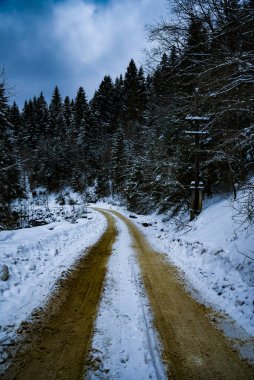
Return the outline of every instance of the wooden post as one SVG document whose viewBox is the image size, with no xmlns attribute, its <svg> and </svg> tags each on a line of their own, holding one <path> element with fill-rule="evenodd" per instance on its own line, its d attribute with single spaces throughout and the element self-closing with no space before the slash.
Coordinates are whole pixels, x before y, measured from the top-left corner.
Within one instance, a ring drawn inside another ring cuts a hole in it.
<svg viewBox="0 0 254 380">
<path fill-rule="evenodd" d="M 191 199 L 190 216 L 190 220 L 192 220 L 200 213 L 202 209 L 203 189 L 203 183 L 200 179 L 200 153 L 203 153 L 200 149 L 200 136 L 209 134 L 207 131 L 200 131 L 200 122 L 206 121 L 210 120 L 207 117 L 191 116 L 190 115 L 186 117 L 186 120 L 190 120 L 193 126 L 194 126 L 194 130 L 190 131 L 185 131 L 186 134 L 193 135 L 195 139 L 195 148 L 194 152 L 195 158 L 194 179 L 191 183 L 190 190 L 191 188 Z"/>
<path fill-rule="evenodd" d="M 199 175 L 199 144 L 200 142 L 199 133 L 196 133 L 195 136 L 195 196 L 194 209 L 195 213 L 199 213 L 199 178 L 200 180 Z M 195 131 L 198 132 L 199 132 L 199 124 L 196 120 L 194 124 L 195 126 Z"/>
</svg>

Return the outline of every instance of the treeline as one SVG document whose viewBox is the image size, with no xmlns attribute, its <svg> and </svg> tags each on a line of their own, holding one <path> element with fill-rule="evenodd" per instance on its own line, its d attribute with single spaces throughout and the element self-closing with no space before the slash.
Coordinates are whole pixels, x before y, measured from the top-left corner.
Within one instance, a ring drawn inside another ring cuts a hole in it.
<svg viewBox="0 0 254 380">
<path fill-rule="evenodd" d="M 51 101 L 48 105 L 42 94 L 25 103 L 21 111 L 15 103 L 9 107 L 4 80 L 0 86 L 0 126 L 1 130 L 0 145 L 0 194 L 1 213 L 7 215 L 11 199 L 24 196 L 28 185 L 32 189 L 39 185 L 45 186 L 49 191 L 58 190 L 67 185 L 83 193 L 90 186 L 95 186 L 98 197 L 110 195 L 121 195 L 132 209 L 144 212 L 153 209 L 177 211 L 189 205 L 190 192 L 189 186 L 194 177 L 193 168 L 194 139 L 184 131 L 195 129 L 195 117 L 203 117 L 206 121 L 198 127 L 210 133 L 202 138 L 200 147 L 203 152 L 201 157 L 200 178 L 205 184 L 205 191 L 209 196 L 215 191 L 234 191 L 253 173 L 254 149 L 254 0 L 241 1 L 233 0 L 178 0 L 170 10 L 173 20 L 165 20 L 148 28 L 149 40 L 153 42 L 153 47 L 148 53 L 148 64 L 153 66 L 148 76 L 131 60 L 124 75 L 113 80 L 106 75 L 91 101 L 87 101 L 85 90 L 80 86 L 75 99 L 62 98 L 58 88 L 54 90 Z"/>
</svg>

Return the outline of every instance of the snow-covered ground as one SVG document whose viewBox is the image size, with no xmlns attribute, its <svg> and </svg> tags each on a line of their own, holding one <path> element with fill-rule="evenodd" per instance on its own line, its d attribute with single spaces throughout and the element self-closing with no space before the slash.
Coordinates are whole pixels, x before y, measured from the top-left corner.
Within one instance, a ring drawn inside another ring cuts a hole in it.
<svg viewBox="0 0 254 380">
<path fill-rule="evenodd" d="M 235 330 L 222 322 L 224 330 L 230 336 L 240 338 L 241 352 L 245 357 L 254 359 L 253 344 L 251 354 L 249 348 L 241 343 L 254 334 L 254 231 L 242 223 L 242 218 L 232 206 L 232 199 L 217 199 L 205 203 L 205 208 L 197 220 L 189 222 L 186 215 L 186 222 L 175 222 L 167 216 L 154 214 L 148 216 L 136 215 L 119 206 L 114 206 L 102 202 L 95 205 L 118 210 L 131 218 L 144 233 L 157 252 L 164 253 L 168 259 L 180 269 L 189 290 L 201 301 L 227 316 L 241 329 L 241 334 L 236 335 Z M 72 214 L 73 206 L 68 205 L 58 206 L 53 199 L 50 207 L 51 211 L 48 215 L 48 225 L 18 230 L 0 232 L 0 266 L 7 265 L 10 273 L 7 281 L 0 280 L 0 343 L 5 343 L 14 337 L 15 331 L 22 320 L 29 319 L 33 309 L 43 305 L 54 289 L 56 282 L 75 262 L 86 248 L 95 243 L 106 228 L 106 219 L 97 212 L 90 211 L 85 218 L 75 219 Z M 120 373 L 122 378 L 142 378 L 141 374 L 143 369 L 155 376 L 156 370 L 154 365 L 159 359 L 156 337 L 153 332 L 147 333 L 151 320 L 149 316 L 146 321 L 145 316 L 149 315 L 147 303 L 142 287 L 139 283 L 139 271 L 132 250 L 127 249 L 121 256 L 121 248 L 130 238 L 123 224 L 118 221 L 119 239 L 115 244 L 113 254 L 109 262 L 108 273 L 96 327 L 96 333 L 93 343 L 95 358 L 103 359 L 103 369 L 99 366 L 97 371 L 91 373 L 92 378 L 98 378 L 101 369 Z M 142 363 L 142 370 L 136 371 L 137 363 Z M 31 210 L 36 217 L 40 214 L 35 210 Z M 120 339 L 117 331 L 121 332 Z"/>
<path fill-rule="evenodd" d="M 189 223 L 187 215 L 183 223 L 183 219 L 177 222 L 164 215 L 155 214 L 147 216 L 138 215 L 130 212 L 122 207 L 101 202 L 96 204 L 100 207 L 118 210 L 131 218 L 143 232 L 157 252 L 164 253 L 170 262 L 179 268 L 187 287 L 197 299 L 224 315 L 234 322 L 237 332 L 231 325 L 221 322 L 221 326 L 229 337 L 244 341 L 254 336 L 254 231 L 242 222 L 242 218 L 235 209 L 237 203 L 233 204 L 230 197 L 226 199 L 216 198 L 205 203 L 205 208 L 197 219 Z M 254 359 L 253 342 L 252 349 L 248 346 L 241 350 L 243 356 Z M 241 192 L 237 195 L 241 198 Z"/>
<path fill-rule="evenodd" d="M 106 222 L 104 217 L 96 212 L 90 211 L 85 218 L 79 219 L 74 223 L 66 221 L 54 222 L 44 226 L 8 231 L 0 231 L 0 267 L 8 266 L 9 272 L 9 277 L 7 281 L 0 281 L 0 344 L 5 343 L 12 338 L 21 321 L 28 319 L 34 308 L 42 306 L 50 295 L 54 290 L 57 279 L 63 276 L 67 271 L 83 253 L 86 248 L 94 244 L 106 229 Z"/>
<path fill-rule="evenodd" d="M 152 318 L 140 276 L 140 271 L 136 261 L 135 252 L 131 246 L 132 240 L 127 227 L 118 217 L 117 219 L 118 238 L 113 247 L 113 253 L 109 260 L 107 273 L 103 296 L 100 305 L 96 324 L 94 337 L 92 343 L 91 364 L 86 374 L 86 378 L 91 380 L 114 379 L 128 380 L 133 379 L 137 380 L 152 379 L 166 379 L 164 370 L 160 356 L 160 350 L 157 338 L 152 323 Z"/>
</svg>

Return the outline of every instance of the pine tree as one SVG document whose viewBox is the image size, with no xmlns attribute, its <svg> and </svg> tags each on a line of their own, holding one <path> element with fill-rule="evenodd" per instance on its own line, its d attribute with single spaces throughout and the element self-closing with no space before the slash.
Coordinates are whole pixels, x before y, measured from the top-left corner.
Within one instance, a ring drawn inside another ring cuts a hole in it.
<svg viewBox="0 0 254 380">
<path fill-rule="evenodd" d="M 71 101 L 69 97 L 67 95 L 64 100 L 63 113 L 63 118 L 64 128 L 66 132 L 67 136 L 70 136 L 73 129 L 74 118 L 73 113 L 73 106 Z"/>
<path fill-rule="evenodd" d="M 123 193 L 125 177 L 124 171 L 125 165 L 125 159 L 124 155 L 125 147 L 125 138 L 123 129 L 120 127 L 114 135 L 113 137 L 112 146 L 112 156 L 111 167 L 112 189 L 112 193 L 115 194 L 119 194 Z"/>
<path fill-rule="evenodd" d="M 56 137 L 62 136 L 65 132 L 64 128 L 63 115 L 63 107 L 62 100 L 58 87 L 56 86 L 53 93 L 51 101 L 49 107 L 49 136 Z"/>
<path fill-rule="evenodd" d="M 49 133 L 49 115 L 48 106 L 46 101 L 42 92 L 41 92 L 39 98 L 35 99 L 34 106 L 35 117 L 36 129 L 39 139 L 41 138 L 45 138 Z"/>
<path fill-rule="evenodd" d="M 18 143 L 21 127 L 22 122 L 20 110 L 15 101 L 14 101 L 12 106 L 9 107 L 8 118 L 10 122 L 13 127 L 13 131 L 15 139 Z"/>
<path fill-rule="evenodd" d="M 117 127 L 122 123 L 123 119 L 123 102 L 124 86 L 124 82 L 122 74 L 118 77 L 116 77 L 114 84 L 114 100 L 116 112 L 115 118 L 116 116 L 116 123 Z"/>
<path fill-rule="evenodd" d="M 131 129 L 131 124 L 134 124 L 139 118 L 139 111 L 137 106 L 139 101 L 138 72 L 136 65 L 133 59 L 130 62 L 124 77 L 123 100 L 123 116 L 125 125 L 129 125 L 129 129 Z M 129 131 L 131 136 L 132 131 Z"/>
<path fill-rule="evenodd" d="M 36 129 L 36 124 L 35 120 L 36 118 L 34 105 L 35 105 L 36 100 L 34 97 L 34 100 L 25 101 L 24 107 L 22 113 L 22 126 L 21 130 L 20 137 L 22 148 L 22 150 L 24 157 L 29 157 L 31 152 L 35 149 L 38 141 L 38 132 Z"/>
<path fill-rule="evenodd" d="M 94 96 L 91 103 L 92 109 L 95 119 L 97 125 L 100 126 L 101 132 L 104 137 L 114 132 L 116 127 L 116 116 L 115 95 L 115 91 L 114 86 L 112 80 L 110 76 L 105 76 Z"/>
<path fill-rule="evenodd" d="M 153 76 L 153 81 L 154 91 L 157 99 L 156 104 L 157 102 L 161 106 L 168 103 L 168 96 L 171 84 L 173 83 L 170 83 L 170 75 L 172 67 L 170 64 L 169 59 L 166 53 L 165 52 L 162 56 L 160 63 L 156 69 Z"/>
<path fill-rule="evenodd" d="M 80 87 L 77 92 L 77 94 L 74 103 L 74 137 L 79 139 L 80 144 L 85 144 L 85 136 L 88 131 L 89 125 L 91 121 L 91 115 L 85 92 L 83 88 L 84 87 Z"/>
<path fill-rule="evenodd" d="M 94 142 L 95 138 L 95 132 L 93 119 L 90 107 L 87 101 L 85 92 L 82 86 L 77 90 L 77 94 L 74 103 L 73 116 L 74 114 L 74 127 L 72 135 L 72 141 L 74 141 L 76 152 L 74 156 L 75 163 L 74 168 L 74 175 L 72 183 L 74 183 L 74 187 L 80 191 L 85 191 L 85 187 L 95 179 L 94 177 L 96 169 L 95 159 L 94 161 L 95 154 L 93 147 Z M 80 173 L 79 179 L 76 173 Z"/>
<path fill-rule="evenodd" d="M 146 80 L 142 66 L 141 66 L 138 72 L 138 79 L 137 77 L 138 83 L 138 101 L 137 105 L 139 112 L 139 121 L 141 124 L 144 120 L 144 113 L 147 108 L 148 96 L 147 89 L 147 85 Z"/>
<path fill-rule="evenodd" d="M 23 190 L 20 184 L 20 178 L 21 174 L 19 169 L 18 160 L 15 150 L 15 138 L 12 125 L 8 119 L 9 117 L 8 100 L 4 81 L 2 76 L 0 84 L 0 219 L 6 228 L 13 220 L 10 208 L 10 204 L 12 200 L 23 195 Z"/>
<path fill-rule="evenodd" d="M 98 168 L 97 173 L 98 178 L 97 181 L 97 193 L 104 196 L 109 194 L 109 184 L 111 180 L 112 174 L 110 169 L 112 160 L 112 138 L 118 127 L 118 122 L 119 110 L 118 106 L 120 99 L 120 94 L 116 93 L 116 89 L 110 76 L 105 76 L 94 96 L 91 102 L 92 110 L 95 121 L 95 141 L 92 143 L 93 149 L 96 153 L 95 161 L 100 162 L 100 165 L 97 164 Z"/>
<path fill-rule="evenodd" d="M 49 112 L 47 112 L 46 104 L 42 93 L 40 97 L 35 103 L 35 108 L 37 108 L 42 117 L 41 122 L 37 123 L 37 128 L 40 128 L 40 136 L 44 136 L 40 140 L 37 146 L 35 164 L 31 176 L 32 182 L 36 185 L 38 184 L 47 186 L 49 191 L 56 190 L 63 186 L 66 176 L 65 160 L 66 152 L 66 131 L 64 125 L 62 99 L 58 87 L 55 87 L 49 107 Z"/>
</svg>

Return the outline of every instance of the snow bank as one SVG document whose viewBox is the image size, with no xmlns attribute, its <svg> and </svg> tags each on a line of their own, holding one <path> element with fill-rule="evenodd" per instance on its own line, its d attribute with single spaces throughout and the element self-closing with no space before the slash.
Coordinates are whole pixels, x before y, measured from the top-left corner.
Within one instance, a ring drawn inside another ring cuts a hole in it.
<svg viewBox="0 0 254 380">
<path fill-rule="evenodd" d="M 24 229 L 0 232 L 0 266 L 7 265 L 9 270 L 9 277 L 7 281 L 0 281 L 0 342 L 4 342 L 18 326 L 22 320 L 27 319 L 34 308 L 42 305 L 53 290 L 57 279 L 63 275 L 75 262 L 83 253 L 86 248 L 94 244 L 106 229 L 106 220 L 102 215 L 93 211 L 87 214 L 87 218 L 77 220 L 75 224 L 66 221 L 51 223 L 47 225 L 43 226 Z"/>
<path fill-rule="evenodd" d="M 128 216 L 132 216 L 134 221 L 144 233 L 156 251 L 165 253 L 167 258 L 181 270 L 190 290 L 195 290 L 195 294 L 199 299 L 225 315 L 227 315 L 250 335 L 254 337 L 254 231 L 249 229 L 243 222 L 243 216 L 239 215 L 233 206 L 238 204 L 232 204 L 232 199 L 216 199 L 216 203 L 209 205 L 194 222 L 176 223 L 167 216 L 154 214 L 147 216 L 136 215 L 119 206 L 105 206 L 102 202 L 101 207 L 117 209 Z M 240 191 L 238 197 L 242 197 Z M 146 227 L 142 226 L 144 222 Z"/>
<path fill-rule="evenodd" d="M 183 270 L 194 288 L 198 290 L 203 299 L 214 306 L 218 310 L 227 314 L 249 333 L 250 335 L 254 336 L 254 245 L 253 236 L 248 229 L 241 229 L 234 221 L 234 210 L 231 206 L 229 201 L 223 201 L 210 207 L 202 213 L 198 219 L 192 225 L 192 230 L 183 235 L 179 238 L 173 238 L 170 242 L 165 239 L 162 245 L 168 252 L 169 258 L 178 266 Z"/>
</svg>

